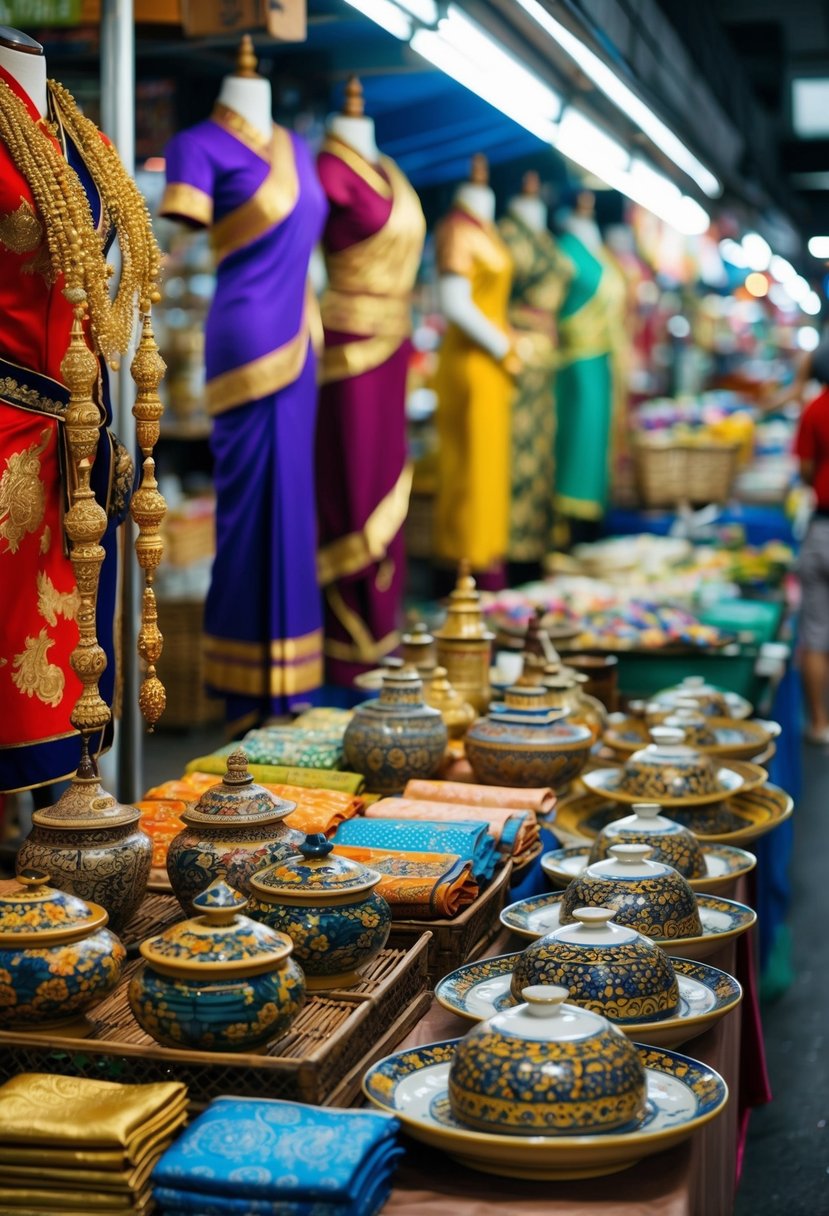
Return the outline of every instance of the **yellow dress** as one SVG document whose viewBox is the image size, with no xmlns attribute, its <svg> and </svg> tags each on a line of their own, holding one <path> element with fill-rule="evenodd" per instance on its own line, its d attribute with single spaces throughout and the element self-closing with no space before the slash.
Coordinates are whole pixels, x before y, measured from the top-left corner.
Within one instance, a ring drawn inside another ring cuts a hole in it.
<svg viewBox="0 0 829 1216">
<path fill-rule="evenodd" d="M 441 347 L 435 385 L 437 394 L 438 472 L 435 530 L 435 554 L 440 561 L 455 563 L 467 559 L 475 570 L 487 570 L 505 558 L 508 543 L 510 492 L 510 411 L 515 386 L 500 363 L 470 339 L 454 323 L 449 325 Z M 471 281 L 472 301 L 488 320 L 506 332 L 513 264 L 510 253 L 494 225 L 483 223 L 458 206 L 440 223 L 436 236 L 438 270 L 441 275 L 459 274 Z"/>
</svg>

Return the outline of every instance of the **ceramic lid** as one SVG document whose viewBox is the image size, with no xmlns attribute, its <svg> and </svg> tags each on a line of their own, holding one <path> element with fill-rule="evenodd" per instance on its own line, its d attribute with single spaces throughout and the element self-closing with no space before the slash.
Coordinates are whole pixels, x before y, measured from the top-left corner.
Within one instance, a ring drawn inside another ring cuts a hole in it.
<svg viewBox="0 0 829 1216">
<path fill-rule="evenodd" d="M 696 746 L 712 746 L 717 744 L 717 737 L 708 725 L 709 719 L 699 711 L 698 707 L 678 703 L 676 707 L 663 719 L 662 728 L 672 728 L 682 731 L 684 739 L 687 731 L 693 731 L 694 742 Z"/>
<path fill-rule="evenodd" d="M 495 635 L 487 629 L 484 618 L 480 594 L 477 589 L 475 581 L 471 575 L 469 561 L 463 561 L 460 565 L 456 588 L 450 593 L 447 615 L 443 625 L 434 633 L 437 639 L 468 640 L 492 642 Z"/>
<path fill-rule="evenodd" d="M 498 1013 L 469 1032 L 468 1037 L 476 1032 L 494 1031 L 498 1033 L 531 1041 L 548 1043 L 553 1050 L 556 1043 L 585 1039 L 614 1028 L 606 1018 L 587 1009 L 565 1003 L 569 994 L 569 989 L 556 985 L 531 985 L 521 990 L 524 1003 Z"/>
<path fill-rule="evenodd" d="M 715 766 L 710 758 L 696 749 L 684 743 L 684 730 L 662 725 L 650 728 L 651 742 L 633 753 L 625 764 L 625 769 L 630 763 L 659 767 L 667 765 L 680 766 L 684 769 L 698 769 L 707 773 L 710 771 L 712 780 L 716 779 Z"/>
<path fill-rule="evenodd" d="M 599 946 L 609 947 L 626 945 L 643 936 L 634 929 L 626 926 L 616 924 L 613 919 L 616 914 L 616 909 L 604 907 L 583 907 L 572 910 L 576 923 L 564 925 L 540 941 L 556 941 L 579 946 Z"/>
<path fill-rule="evenodd" d="M 10 947 L 36 946 L 41 947 L 80 939 L 105 926 L 108 920 L 108 913 L 97 904 L 89 903 L 76 896 L 49 886 L 49 875 L 43 871 L 28 869 L 20 872 L 17 877 L 18 886 L 0 896 L 0 945 Z"/>
<path fill-rule="evenodd" d="M 120 803 L 104 789 L 100 782 L 95 761 L 84 749 L 74 778 L 53 806 L 34 811 L 32 820 L 35 825 L 58 831 L 97 830 L 127 826 L 137 824 L 140 818 L 140 812 L 136 807 Z"/>
<path fill-rule="evenodd" d="M 607 879 L 637 880 L 646 877 L 659 877 L 675 873 L 673 867 L 649 860 L 653 850 L 650 845 L 637 843 L 611 845 L 608 852 L 612 855 L 607 859 L 590 864 L 585 870 L 586 874 Z"/>
<path fill-rule="evenodd" d="M 416 713 L 419 718 L 430 717 L 440 718 L 439 711 L 427 705 L 423 699 L 423 685 L 420 672 L 411 666 L 385 669 L 379 697 L 359 704 L 355 711 L 355 719 L 362 715 L 368 715 L 386 718 L 389 714 L 406 716 Z"/>
<path fill-rule="evenodd" d="M 633 813 L 606 825 L 602 830 L 602 835 L 622 835 L 626 832 L 647 833 L 651 835 L 689 835 L 688 830 L 680 824 L 661 815 L 661 805 L 653 802 L 633 803 Z"/>
<path fill-rule="evenodd" d="M 277 896 L 286 896 L 311 903 L 340 896 L 355 895 L 372 890 L 380 880 L 381 875 L 357 862 L 333 853 L 334 845 L 322 834 L 309 834 L 299 846 L 299 854 L 259 871 L 250 880 L 251 888 L 263 898 L 268 899 Z"/>
<path fill-rule="evenodd" d="M 289 937 L 241 914 L 248 907 L 248 901 L 221 879 L 217 879 L 193 900 L 193 906 L 200 915 L 172 926 L 163 933 L 141 943 L 140 952 L 155 970 L 175 978 L 194 978 L 202 975 L 205 979 L 240 978 L 277 969 L 292 952 L 293 944 Z"/>
<path fill-rule="evenodd" d="M 226 758 L 226 773 L 221 782 L 205 791 L 193 808 L 181 814 L 182 821 L 188 824 L 225 825 L 263 825 L 279 821 L 296 808 L 296 803 L 277 797 L 255 782 L 247 767 L 247 754 L 239 747 Z"/>
<path fill-rule="evenodd" d="M 556 739 L 561 742 L 582 743 L 587 742 L 592 743 L 593 735 L 585 725 L 569 720 L 566 710 L 548 706 L 548 690 L 541 686 L 514 686 L 505 690 L 503 702 L 492 705 L 488 717 L 490 721 L 498 723 L 512 723 L 527 727 L 555 727 Z"/>
</svg>

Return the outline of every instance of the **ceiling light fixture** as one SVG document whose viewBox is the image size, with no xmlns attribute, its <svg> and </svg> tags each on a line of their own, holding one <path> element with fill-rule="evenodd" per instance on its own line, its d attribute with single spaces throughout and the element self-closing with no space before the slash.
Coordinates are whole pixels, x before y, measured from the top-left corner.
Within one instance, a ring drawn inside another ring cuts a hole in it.
<svg viewBox="0 0 829 1216">
<path fill-rule="evenodd" d="M 370 19 L 393 36 L 403 41 L 408 41 L 412 34 L 412 23 L 403 11 L 389 0 L 345 0 L 349 5 Z"/>
<path fill-rule="evenodd" d="M 814 236 L 808 242 L 808 250 L 811 255 L 818 259 L 829 259 L 829 236 Z"/>
<path fill-rule="evenodd" d="M 768 243 L 758 232 L 748 232 L 743 236 L 741 244 L 746 257 L 748 266 L 754 271 L 760 272 L 768 270 L 771 261 L 772 251 Z"/>
</svg>

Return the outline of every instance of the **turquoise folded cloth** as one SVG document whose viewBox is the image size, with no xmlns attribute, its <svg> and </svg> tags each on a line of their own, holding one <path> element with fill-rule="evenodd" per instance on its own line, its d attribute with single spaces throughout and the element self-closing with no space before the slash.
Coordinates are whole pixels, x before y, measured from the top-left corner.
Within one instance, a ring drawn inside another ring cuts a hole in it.
<svg viewBox="0 0 829 1216">
<path fill-rule="evenodd" d="M 471 862 L 474 880 L 481 886 L 490 882 L 500 855 L 495 840 L 490 836 L 487 823 L 461 819 L 452 821 L 400 819 L 368 819 L 359 817 L 340 824 L 333 839 L 335 844 L 386 849 L 403 852 L 457 854 L 461 860 Z"/>
<path fill-rule="evenodd" d="M 153 1197 L 166 1216 L 374 1216 L 388 1199 L 393 1171 L 402 1151 L 396 1143 L 399 1121 L 378 1112 L 331 1110 L 292 1102 L 227 1097 L 214 1100 L 163 1155 L 152 1172 Z"/>
</svg>

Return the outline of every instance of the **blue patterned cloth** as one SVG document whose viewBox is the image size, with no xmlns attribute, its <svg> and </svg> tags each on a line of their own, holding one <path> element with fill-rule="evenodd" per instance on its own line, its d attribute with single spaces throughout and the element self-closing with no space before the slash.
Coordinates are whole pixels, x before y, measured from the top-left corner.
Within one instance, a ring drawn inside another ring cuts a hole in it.
<svg viewBox="0 0 829 1216">
<path fill-rule="evenodd" d="M 335 844 L 387 849 L 404 852 L 456 854 L 464 861 L 471 861 L 474 880 L 482 887 L 491 880 L 499 857 L 499 852 L 485 822 L 466 820 L 451 821 L 398 819 L 372 819 L 356 818 L 339 824 L 334 839 Z"/>
<path fill-rule="evenodd" d="M 375 1112 L 330 1110 L 286 1101 L 237 1098 L 217 1098 L 161 1157 L 152 1174 L 153 1194 L 165 1216 L 350 1216 L 374 1216 L 388 1199 L 393 1171 L 402 1151 L 395 1142 L 400 1123 L 394 1118 Z"/>
</svg>

